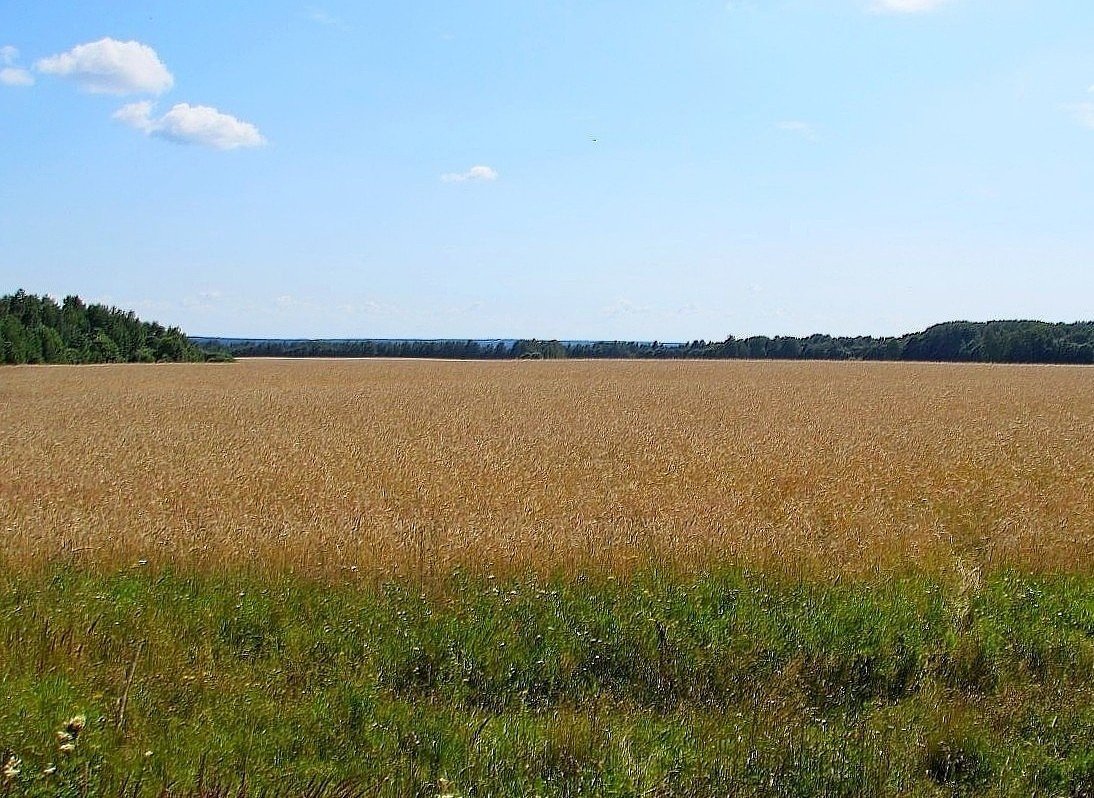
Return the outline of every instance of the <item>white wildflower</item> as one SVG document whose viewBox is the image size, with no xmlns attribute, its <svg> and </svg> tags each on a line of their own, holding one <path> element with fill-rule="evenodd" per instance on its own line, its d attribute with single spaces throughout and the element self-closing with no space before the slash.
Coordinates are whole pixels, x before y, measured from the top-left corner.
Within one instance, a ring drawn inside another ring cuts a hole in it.
<svg viewBox="0 0 1094 798">
<path fill-rule="evenodd" d="M 2 772 L 3 777 L 5 781 L 10 781 L 15 779 L 20 774 L 21 760 L 13 755 L 11 755 L 7 761 Z"/>
</svg>

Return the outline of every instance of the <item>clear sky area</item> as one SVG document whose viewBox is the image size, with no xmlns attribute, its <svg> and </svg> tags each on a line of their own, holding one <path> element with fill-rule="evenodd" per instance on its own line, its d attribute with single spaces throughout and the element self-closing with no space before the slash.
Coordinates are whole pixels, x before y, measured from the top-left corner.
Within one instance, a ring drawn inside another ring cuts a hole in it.
<svg viewBox="0 0 1094 798">
<path fill-rule="evenodd" d="M 1030 319 L 1073 321 L 1094 319 L 1094 4 L 1089 0 L 763 0 L 408 2 L 163 2 L 0 0 L 0 293 L 79 294 L 200 335 L 287 337 L 403 337 L 709 340 L 756 334 L 900 334 L 946 320 Z"/>
</svg>

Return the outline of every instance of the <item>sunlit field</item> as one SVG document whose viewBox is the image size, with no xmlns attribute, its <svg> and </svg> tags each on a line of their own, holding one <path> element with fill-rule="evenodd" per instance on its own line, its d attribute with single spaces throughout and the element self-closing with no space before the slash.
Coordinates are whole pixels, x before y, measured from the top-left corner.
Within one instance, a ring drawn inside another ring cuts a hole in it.
<svg viewBox="0 0 1094 798">
<path fill-rule="evenodd" d="M 449 796 L 1091 796 L 1094 781 L 1094 369 L 845 363 L 671 362 L 242 361 L 234 364 L 4 368 L 0 378 L 0 794 L 7 796 Z"/>
<path fill-rule="evenodd" d="M 2 557 L 22 567 L 56 561 L 117 566 L 183 564 L 206 568 L 248 566 L 313 574 L 436 575 L 460 567 L 506 572 L 606 569 L 622 574 L 647 564 L 686 568 L 715 561 L 828 574 L 859 574 L 875 569 L 949 567 L 957 557 L 968 565 L 1087 572 L 1094 563 L 1094 372 L 1080 367 L 793 363 L 246 361 L 227 366 L 121 366 L 10 369 L 0 374 L 0 521 L 7 536 Z"/>
</svg>

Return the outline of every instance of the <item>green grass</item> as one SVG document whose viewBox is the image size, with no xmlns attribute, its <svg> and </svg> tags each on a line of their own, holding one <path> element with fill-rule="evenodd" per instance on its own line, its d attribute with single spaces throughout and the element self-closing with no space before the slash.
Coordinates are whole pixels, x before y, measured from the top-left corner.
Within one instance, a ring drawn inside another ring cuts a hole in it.
<svg viewBox="0 0 1094 798">
<path fill-rule="evenodd" d="M 40 574 L 0 573 L 0 756 L 22 760 L 18 776 L 0 780 L 0 795 L 233 795 L 239 794 L 544 796 L 790 795 L 1094 795 L 1094 578 L 998 574 L 970 584 L 942 577 L 904 576 L 849 583 L 803 581 L 731 570 L 686 577 L 651 572 L 618 582 L 610 577 L 502 580 L 456 574 L 432 584 L 332 585 L 288 577 L 131 572 L 106 576 L 56 568 Z M 60 753 L 55 733 L 77 713 L 88 717 L 72 754 Z"/>
</svg>

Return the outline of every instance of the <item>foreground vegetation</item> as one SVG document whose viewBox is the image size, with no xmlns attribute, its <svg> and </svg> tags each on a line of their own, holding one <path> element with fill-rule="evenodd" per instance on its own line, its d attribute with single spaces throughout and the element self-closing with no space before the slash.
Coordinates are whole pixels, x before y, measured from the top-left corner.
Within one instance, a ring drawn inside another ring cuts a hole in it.
<svg viewBox="0 0 1094 798">
<path fill-rule="evenodd" d="M 627 578 L 448 576 L 428 582 L 319 583 L 292 577 L 133 571 L 102 576 L 54 566 L 36 572 L 0 575 L 0 754 L 19 763 L 2 788 L 5 795 L 227 795 L 246 789 L 286 794 L 437 795 L 1094 795 L 1094 578 L 981 574 L 960 568 L 931 578 L 912 575 L 853 582 L 800 581 L 732 569 L 689 576 L 647 572 Z M 64 727 L 79 715 L 86 723 L 75 739 Z"/>
<path fill-rule="evenodd" d="M 1085 368 L 791 363 L 247 362 L 229 368 L 132 366 L 7 369 L 0 389 L 0 796 L 524 796 L 1094 795 L 1094 381 Z"/>
</svg>

